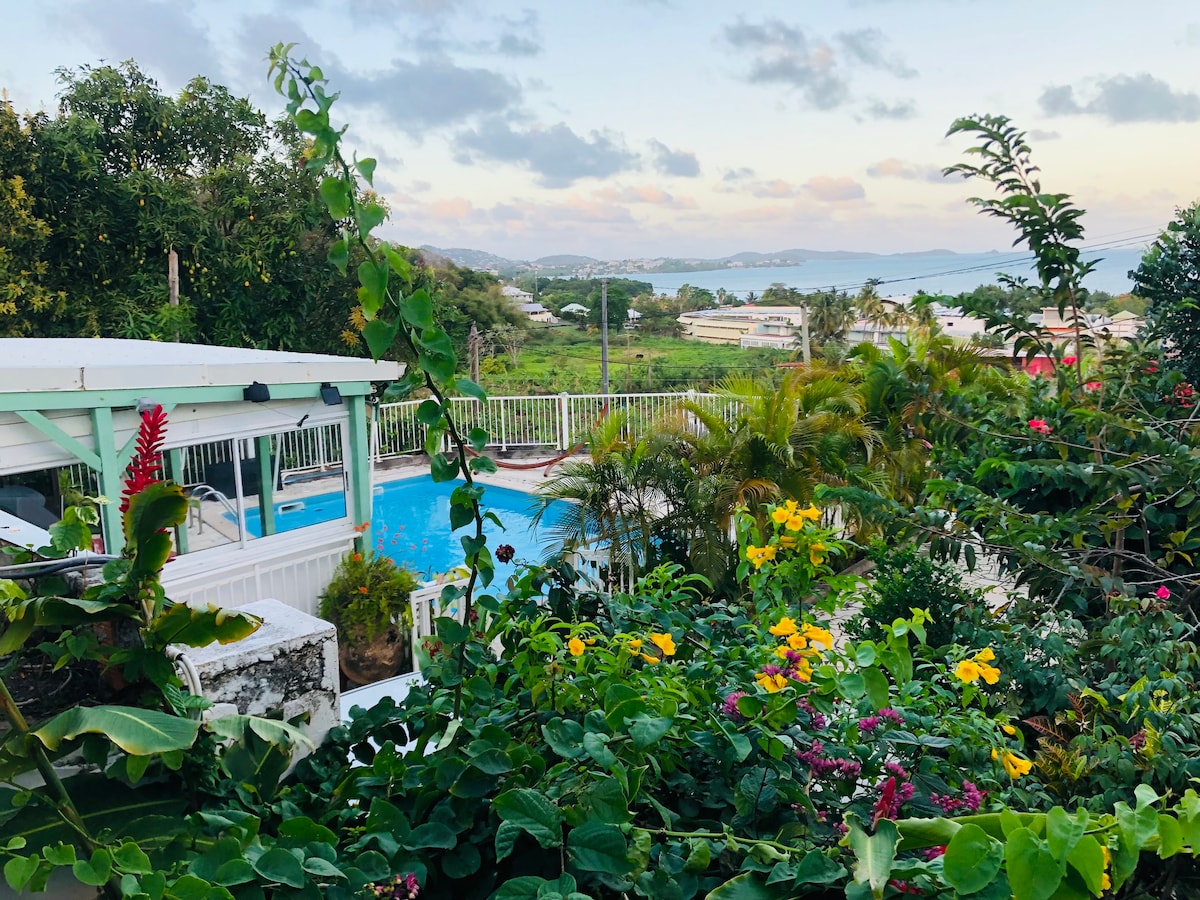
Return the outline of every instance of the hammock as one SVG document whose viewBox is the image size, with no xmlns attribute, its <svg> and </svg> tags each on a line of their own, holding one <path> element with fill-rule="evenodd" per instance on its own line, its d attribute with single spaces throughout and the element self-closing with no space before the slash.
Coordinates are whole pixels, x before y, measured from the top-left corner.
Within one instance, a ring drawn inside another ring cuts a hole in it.
<svg viewBox="0 0 1200 900">
<path fill-rule="evenodd" d="M 579 442 L 559 455 L 549 460 L 522 463 L 497 460 L 492 460 L 498 468 L 514 470 L 530 470 L 544 467 L 546 476 L 552 467 L 578 452 L 587 445 L 587 440 Z M 593 426 L 593 430 L 603 421 L 609 410 L 609 401 L 606 400 Z M 466 446 L 465 451 L 473 457 L 479 457 L 483 455 Z"/>
</svg>

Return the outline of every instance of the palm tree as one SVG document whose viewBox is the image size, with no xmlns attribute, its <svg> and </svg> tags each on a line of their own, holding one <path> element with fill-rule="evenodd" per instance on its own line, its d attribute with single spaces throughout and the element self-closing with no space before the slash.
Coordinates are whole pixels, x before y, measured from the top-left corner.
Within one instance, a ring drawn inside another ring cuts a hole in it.
<svg viewBox="0 0 1200 900">
<path fill-rule="evenodd" d="M 809 503 L 817 484 L 875 486 L 878 479 L 871 466 L 871 454 L 880 441 L 873 428 L 863 421 L 864 404 L 852 370 L 815 365 L 791 371 L 779 384 L 767 376 L 736 376 L 723 381 L 717 392 L 738 409 L 731 422 L 692 403 L 687 407 L 704 424 L 704 433 L 691 439 L 690 465 L 699 477 L 708 479 L 713 502 L 712 514 L 722 526 L 727 526 L 738 508 L 760 509 L 766 502 L 787 497 Z"/>
<path fill-rule="evenodd" d="M 810 328 L 814 342 L 821 344 L 833 341 L 842 341 L 848 328 L 853 324 L 855 313 L 854 301 L 845 293 L 831 289 L 827 291 L 820 291 L 810 296 L 808 300 Z"/>
<path fill-rule="evenodd" d="M 873 326 L 875 332 L 871 342 L 877 344 L 877 339 L 884 326 L 888 324 L 891 317 L 890 310 L 877 291 L 880 279 L 870 279 L 860 291 L 855 300 L 859 316 Z"/>
</svg>

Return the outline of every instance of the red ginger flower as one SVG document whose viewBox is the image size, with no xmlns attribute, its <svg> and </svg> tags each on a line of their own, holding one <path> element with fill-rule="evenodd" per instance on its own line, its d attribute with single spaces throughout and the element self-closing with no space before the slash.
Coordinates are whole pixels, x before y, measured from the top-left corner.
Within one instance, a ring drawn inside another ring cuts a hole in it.
<svg viewBox="0 0 1200 900">
<path fill-rule="evenodd" d="M 149 485 L 162 481 L 160 474 L 162 470 L 162 447 L 166 434 L 167 416 L 161 405 L 156 405 L 151 409 L 143 411 L 135 446 L 135 452 L 127 469 L 120 509 L 121 514 L 127 512 L 131 497 L 137 494 Z"/>
</svg>

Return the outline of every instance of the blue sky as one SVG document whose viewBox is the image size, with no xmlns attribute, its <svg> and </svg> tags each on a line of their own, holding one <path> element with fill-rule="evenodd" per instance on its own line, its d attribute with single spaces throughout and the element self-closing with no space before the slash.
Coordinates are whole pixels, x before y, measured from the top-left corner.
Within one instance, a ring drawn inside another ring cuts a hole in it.
<svg viewBox="0 0 1200 900">
<path fill-rule="evenodd" d="M 603 257 L 710 256 L 798 247 L 896 252 L 942 247 L 963 252 L 1007 247 L 1013 236 L 963 202 L 979 188 L 938 175 L 939 168 L 959 161 L 967 141 L 943 137 L 955 116 L 1003 112 L 1029 131 L 1047 189 L 1070 192 L 1088 212 L 1089 237 L 1096 241 L 1150 233 L 1164 226 L 1176 208 L 1200 197 L 1194 150 L 1200 138 L 1200 6 L 1183 0 L 1037 0 L 869 0 L 719 3 L 702 0 L 630 0 L 493 3 L 465 0 L 369 0 L 355 4 L 308 0 L 100 0 L 27 4 L 1 0 L 7 40 L 0 62 L 0 83 L 21 110 L 54 105 L 55 69 L 133 58 L 172 93 L 197 73 L 228 85 L 273 114 L 281 108 L 265 82 L 264 50 L 277 40 L 295 41 L 344 96 L 336 108 L 360 153 L 379 157 L 378 182 L 392 209 L 388 235 L 401 243 L 473 247 L 516 258 L 571 252 Z"/>
</svg>

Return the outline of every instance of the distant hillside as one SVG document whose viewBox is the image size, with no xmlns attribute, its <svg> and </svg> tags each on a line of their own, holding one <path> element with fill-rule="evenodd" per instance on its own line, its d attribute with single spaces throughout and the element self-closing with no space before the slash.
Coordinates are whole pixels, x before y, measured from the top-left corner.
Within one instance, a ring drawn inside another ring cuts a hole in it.
<svg viewBox="0 0 1200 900">
<path fill-rule="evenodd" d="M 558 268 L 580 266 L 600 263 L 600 260 L 585 256 L 564 254 L 540 257 L 533 262 L 538 266 L 544 268 Z"/>
<path fill-rule="evenodd" d="M 862 251 L 827 251 L 798 248 L 769 252 L 746 251 L 719 258 L 670 258 L 666 257 L 612 260 L 601 260 L 583 255 L 567 254 L 547 255 L 532 261 L 510 259 L 486 252 L 467 248 L 444 249 L 425 245 L 420 249 L 436 254 L 464 267 L 494 272 L 506 277 L 535 271 L 540 274 L 585 277 L 622 273 L 672 273 L 754 267 L 799 266 L 810 260 L 847 260 L 879 258 L 885 254 Z M 941 249 L 891 254 L 898 257 L 916 257 L 957 255 L 952 251 Z"/>
</svg>

